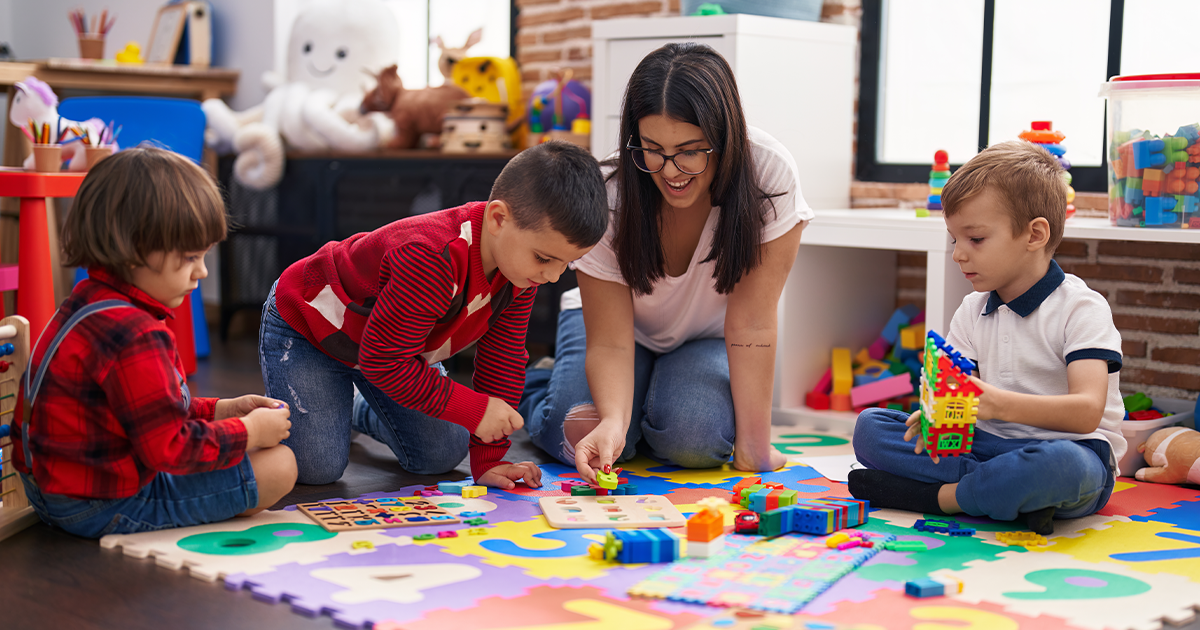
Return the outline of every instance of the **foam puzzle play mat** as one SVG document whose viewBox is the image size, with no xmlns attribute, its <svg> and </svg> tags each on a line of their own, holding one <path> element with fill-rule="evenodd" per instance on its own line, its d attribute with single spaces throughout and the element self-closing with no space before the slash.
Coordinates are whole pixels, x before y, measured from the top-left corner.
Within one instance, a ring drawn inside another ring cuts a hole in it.
<svg viewBox="0 0 1200 630">
<path fill-rule="evenodd" d="M 641 459 L 624 464 L 620 484 L 638 489 L 634 495 L 582 496 L 578 472 L 558 464 L 543 465 L 543 488 L 475 491 L 464 482 L 419 486 L 286 508 L 213 525 L 102 538 L 101 545 L 212 581 L 305 616 L 329 615 L 339 627 L 383 630 L 514 629 L 545 630 L 798 629 L 1153 629 L 1194 619 L 1200 609 L 1200 489 L 1120 480 L 1109 504 L 1097 515 L 1055 523 L 1054 534 L 1041 538 L 1015 524 L 957 515 L 952 517 L 873 509 L 851 499 L 845 484 L 828 480 L 800 459 L 850 454 L 848 439 L 775 426 L 775 445 L 792 459 L 784 470 L 757 475 L 732 470 L 685 470 Z M 588 522 L 553 527 L 542 505 L 554 505 L 553 519 L 587 515 Z M 607 517 L 614 514 L 664 517 L 635 524 Z M 674 510 L 687 521 L 675 527 Z"/>
</svg>

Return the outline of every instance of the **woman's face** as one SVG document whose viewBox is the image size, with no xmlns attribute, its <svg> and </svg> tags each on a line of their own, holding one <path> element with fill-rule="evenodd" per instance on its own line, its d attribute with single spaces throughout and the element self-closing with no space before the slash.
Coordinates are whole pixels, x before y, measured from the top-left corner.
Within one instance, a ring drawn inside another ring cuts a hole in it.
<svg viewBox="0 0 1200 630">
<path fill-rule="evenodd" d="M 704 151 L 712 148 L 699 127 L 659 114 L 643 117 L 638 122 L 640 146 L 649 151 L 668 156 L 679 156 L 675 159 L 687 169 L 689 162 L 703 164 Z M 701 173 L 689 174 L 680 170 L 673 160 L 666 160 L 659 172 L 649 174 L 660 191 L 666 203 L 672 207 L 682 209 L 702 209 L 706 211 L 711 208 L 710 189 L 716 170 L 719 156 L 714 152 L 707 154 L 707 161 Z M 662 159 L 647 152 L 645 161 L 653 168 L 662 163 Z"/>
</svg>

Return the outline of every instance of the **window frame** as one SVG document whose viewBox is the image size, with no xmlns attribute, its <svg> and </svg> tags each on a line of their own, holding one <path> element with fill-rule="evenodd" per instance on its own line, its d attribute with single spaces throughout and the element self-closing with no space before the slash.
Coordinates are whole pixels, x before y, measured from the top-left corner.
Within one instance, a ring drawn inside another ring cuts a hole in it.
<svg viewBox="0 0 1200 630">
<path fill-rule="evenodd" d="M 877 161 L 879 122 L 883 3 L 889 0 L 862 0 L 861 43 L 859 82 L 859 103 L 855 165 L 855 178 L 859 181 L 908 183 L 927 181 L 932 161 L 922 164 L 886 163 Z M 984 0 L 982 53 L 978 147 L 982 149 L 988 145 L 994 33 L 995 0 Z M 1108 42 L 1107 77 L 1119 75 L 1125 0 L 1110 0 L 1110 14 Z M 1075 190 L 1085 192 L 1107 192 L 1107 157 L 1102 153 L 1102 164 L 1094 167 L 1073 166 L 1070 170 Z M 1102 131 L 1102 139 L 1106 136 L 1107 113 Z"/>
</svg>

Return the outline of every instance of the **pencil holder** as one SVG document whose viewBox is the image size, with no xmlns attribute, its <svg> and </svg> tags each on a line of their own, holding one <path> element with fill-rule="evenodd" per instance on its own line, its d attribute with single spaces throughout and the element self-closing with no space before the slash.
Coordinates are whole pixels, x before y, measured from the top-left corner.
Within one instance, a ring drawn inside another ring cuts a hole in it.
<svg viewBox="0 0 1200 630">
<path fill-rule="evenodd" d="M 61 145 L 36 144 L 33 146 L 34 164 L 34 171 L 44 173 L 55 173 L 61 171 L 62 159 L 62 149 Z"/>
<path fill-rule="evenodd" d="M 101 146 L 88 146 L 85 151 L 87 168 L 89 170 L 102 160 L 112 155 L 113 151 L 112 145 L 105 145 Z"/>
<path fill-rule="evenodd" d="M 103 59 L 104 55 L 105 39 L 103 36 L 93 35 L 84 35 L 80 34 L 78 39 L 80 54 L 80 58 L 87 59 Z"/>
</svg>

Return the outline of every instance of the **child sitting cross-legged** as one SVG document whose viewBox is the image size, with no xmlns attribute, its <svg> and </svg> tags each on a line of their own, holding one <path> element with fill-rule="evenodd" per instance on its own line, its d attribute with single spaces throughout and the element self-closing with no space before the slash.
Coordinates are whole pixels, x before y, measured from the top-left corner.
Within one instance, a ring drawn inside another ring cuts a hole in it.
<svg viewBox="0 0 1200 630">
<path fill-rule="evenodd" d="M 923 453 L 918 414 L 871 408 L 859 415 L 853 439 L 856 456 L 867 468 L 850 472 L 849 489 L 856 498 L 870 500 L 873 506 L 945 515 L 961 512 L 1005 521 L 1020 520 L 1040 535 L 1053 533 L 1053 519 L 1088 516 L 1105 506 L 1114 487 L 1116 463 L 1128 447 L 1120 429 L 1125 410 L 1117 383 L 1122 361 L 1120 337 L 1106 299 L 1074 275 L 1066 274 L 1052 258 L 1063 234 L 1067 201 L 1062 169 L 1048 152 L 1022 140 L 997 144 L 980 152 L 950 178 L 942 193 L 945 223 L 954 243 L 953 259 L 976 291 L 965 297 L 952 319 L 947 340 L 959 353 L 978 362 L 979 376 L 970 380 L 981 389 L 972 451 L 959 457 L 931 458 Z"/>
<path fill-rule="evenodd" d="M 204 253 L 227 234 L 224 204 L 218 189 L 202 168 L 176 153 L 154 148 L 132 148 L 105 159 L 86 175 L 63 228 L 64 264 L 87 267 L 90 277 L 77 284 L 31 349 L 28 370 L 20 388 L 26 417 L 13 425 L 14 462 L 33 508 L 45 522 L 80 536 L 95 537 L 209 523 L 261 511 L 279 501 L 294 485 L 297 470 L 291 450 L 278 443 L 289 435 L 289 409 L 283 402 L 255 395 L 223 400 L 190 396 L 174 336 L 164 322 L 207 274 Z"/>
</svg>

